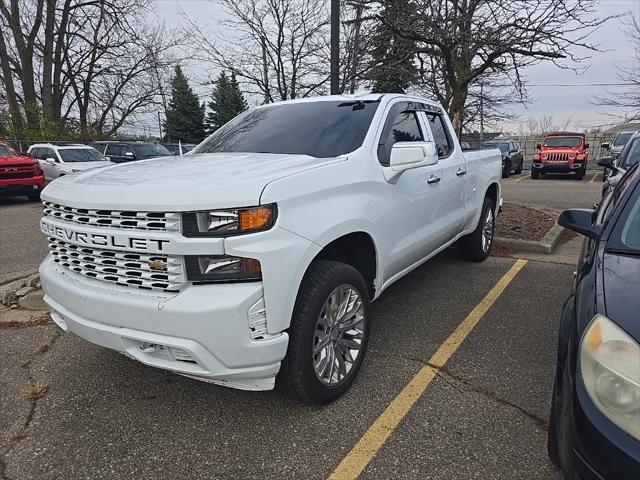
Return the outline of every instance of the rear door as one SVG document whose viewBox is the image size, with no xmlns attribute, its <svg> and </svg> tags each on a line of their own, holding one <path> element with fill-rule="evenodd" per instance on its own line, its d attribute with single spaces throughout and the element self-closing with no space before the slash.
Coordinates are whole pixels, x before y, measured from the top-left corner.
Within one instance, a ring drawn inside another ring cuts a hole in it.
<svg viewBox="0 0 640 480">
<path fill-rule="evenodd" d="M 423 117 L 426 122 L 431 140 L 435 142 L 438 150 L 439 160 L 437 166 L 437 174 L 440 178 L 439 185 L 441 197 L 437 214 L 437 218 L 432 227 L 437 229 L 435 243 L 439 246 L 449 241 L 462 232 L 465 222 L 466 213 L 465 204 L 467 185 L 467 173 L 465 161 L 462 151 L 455 139 L 451 125 L 444 114 L 425 111 Z"/>
<path fill-rule="evenodd" d="M 126 160 L 123 154 L 123 146 L 120 144 L 107 144 L 104 155 L 110 158 L 114 162 L 122 162 Z"/>
</svg>

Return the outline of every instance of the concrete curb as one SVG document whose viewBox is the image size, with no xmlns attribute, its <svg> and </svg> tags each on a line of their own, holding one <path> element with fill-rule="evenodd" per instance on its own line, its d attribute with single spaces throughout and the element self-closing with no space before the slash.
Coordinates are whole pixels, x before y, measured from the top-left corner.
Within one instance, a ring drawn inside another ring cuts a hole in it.
<svg viewBox="0 0 640 480">
<path fill-rule="evenodd" d="M 555 224 L 545 235 L 540 241 L 525 240 L 500 237 L 495 237 L 493 242 L 494 246 L 506 248 L 522 252 L 529 252 L 536 253 L 551 254 L 559 242 L 565 230 L 562 226 L 558 225 L 557 220 L 559 215 L 555 211 L 540 207 L 516 202 L 507 202 L 516 205 L 522 206 L 536 210 L 551 216 L 555 220 Z"/>
</svg>

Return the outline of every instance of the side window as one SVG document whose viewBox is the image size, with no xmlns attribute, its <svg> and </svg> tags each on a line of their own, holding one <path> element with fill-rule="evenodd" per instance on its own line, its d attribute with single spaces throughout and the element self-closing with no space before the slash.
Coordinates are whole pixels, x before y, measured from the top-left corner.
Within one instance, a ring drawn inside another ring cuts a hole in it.
<svg viewBox="0 0 640 480">
<path fill-rule="evenodd" d="M 436 144 L 439 158 L 443 158 L 449 156 L 453 149 L 453 144 L 447 127 L 441 115 L 427 113 L 427 117 L 433 138 Z"/>
<path fill-rule="evenodd" d="M 107 156 L 122 156 L 122 147 L 121 145 L 113 144 L 108 144 L 106 148 L 106 150 L 104 154 Z"/>
<path fill-rule="evenodd" d="M 387 118 L 380 140 L 378 147 L 378 160 L 384 166 L 388 166 L 390 162 L 391 149 L 396 142 L 408 142 L 423 141 L 424 137 L 420 129 L 417 117 L 415 111 L 417 107 L 406 102 L 400 102 L 392 107 Z"/>
<path fill-rule="evenodd" d="M 43 148 L 43 157 L 41 157 L 45 159 L 50 158 L 52 158 L 57 161 L 57 157 L 52 149 L 48 148 Z"/>
<path fill-rule="evenodd" d="M 32 157 L 37 159 L 41 159 L 42 158 L 40 152 L 41 152 L 41 148 L 39 147 L 35 147 L 37 148 L 32 149 L 31 154 Z"/>
</svg>

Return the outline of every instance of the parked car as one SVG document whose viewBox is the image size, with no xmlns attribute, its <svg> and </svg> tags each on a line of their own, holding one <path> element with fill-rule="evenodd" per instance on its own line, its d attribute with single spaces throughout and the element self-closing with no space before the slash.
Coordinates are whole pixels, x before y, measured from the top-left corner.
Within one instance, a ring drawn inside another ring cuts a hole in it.
<svg viewBox="0 0 640 480">
<path fill-rule="evenodd" d="M 180 155 L 180 144 L 176 143 L 166 143 L 162 144 L 171 154 L 176 155 Z M 183 154 L 188 152 L 197 146 L 196 144 L 186 143 L 181 144 Z"/>
<path fill-rule="evenodd" d="M 173 154 L 160 144 L 144 142 L 131 142 L 109 141 L 90 142 L 91 146 L 97 149 L 101 153 L 110 158 L 113 163 L 120 163 L 138 160 L 172 155 Z"/>
<path fill-rule="evenodd" d="M 46 182 L 48 182 L 65 175 L 89 169 L 102 167 L 112 165 L 108 158 L 103 155 L 95 149 L 89 146 L 79 144 L 59 145 L 44 143 L 40 143 L 29 146 L 28 152 L 33 158 L 37 159 L 44 173 Z"/>
<path fill-rule="evenodd" d="M 363 362 L 370 331 L 370 303 L 395 281 L 457 241 L 464 258 L 482 262 L 490 252 L 497 209 L 501 203 L 501 156 L 497 150 L 479 150 L 463 153 L 444 109 L 430 101 L 396 93 L 359 96 L 332 96 L 270 104 L 250 109 L 223 126 L 178 163 L 173 158 L 125 164 L 53 182 L 43 193 L 45 209 L 40 229 L 50 238 L 51 253 L 39 267 L 46 300 L 56 324 L 88 340 L 122 352 L 146 364 L 231 387 L 253 390 L 272 389 L 276 378 L 296 399 L 316 405 L 333 401 L 348 389 Z M 80 214 L 81 219 L 57 217 L 59 210 Z M 83 252 L 78 262 L 72 253 L 76 248 Z"/>
<path fill-rule="evenodd" d="M 586 236 L 572 293 L 564 306 L 560 321 L 557 361 L 548 432 L 548 450 L 550 458 L 560 467 L 567 479 L 596 479 L 635 480 L 640 478 L 640 294 L 640 176 L 640 170 L 636 164 L 624 177 L 614 191 L 608 193 L 596 210 L 567 210 L 558 218 L 561 225 Z"/>
<path fill-rule="evenodd" d="M 542 143 L 537 145 L 538 152 L 534 157 L 531 172 L 531 179 L 538 179 L 540 175 L 544 175 L 548 173 L 567 173 L 574 172 L 576 180 L 582 180 L 586 172 L 588 156 L 587 150 L 589 145 L 586 141 L 585 134 L 580 133 L 562 132 L 546 134 Z"/>
<path fill-rule="evenodd" d="M 613 189 L 626 172 L 634 165 L 640 161 L 640 133 L 636 133 L 627 143 L 621 154 L 617 157 L 609 156 L 603 157 L 598 163 L 598 165 L 604 167 L 608 173 L 604 178 L 603 185 L 603 195 L 608 191 Z"/>
<path fill-rule="evenodd" d="M 522 173 L 523 165 L 523 152 L 518 142 L 514 140 L 504 139 L 498 139 L 485 142 L 480 147 L 484 149 L 489 148 L 498 148 L 502 155 L 502 174 L 503 178 L 508 178 L 512 171 L 517 174 Z"/>
<path fill-rule="evenodd" d="M 36 201 L 40 199 L 40 193 L 44 187 L 45 180 L 42 170 L 37 161 L 27 155 L 18 153 L 7 144 L 0 142 L 0 194 L 4 195 L 19 196 L 25 195 L 32 201 Z"/>
<path fill-rule="evenodd" d="M 612 142 L 603 142 L 601 147 L 609 150 L 609 155 L 615 158 L 620 154 L 628 141 L 629 141 L 636 131 L 622 131 L 617 133 Z"/>
</svg>

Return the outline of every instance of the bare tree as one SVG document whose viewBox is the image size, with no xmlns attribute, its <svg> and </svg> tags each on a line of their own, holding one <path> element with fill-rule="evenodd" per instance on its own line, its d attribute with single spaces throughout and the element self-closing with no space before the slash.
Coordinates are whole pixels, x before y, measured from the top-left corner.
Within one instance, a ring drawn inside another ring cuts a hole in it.
<svg viewBox="0 0 640 480">
<path fill-rule="evenodd" d="M 597 47 L 588 41 L 588 34 L 611 17 L 601 18 L 593 16 L 596 0 L 512 0 L 508 2 L 501 0 L 416 0 L 418 14 L 394 24 L 388 24 L 398 35 L 416 42 L 416 53 L 433 58 L 441 72 L 445 99 L 444 106 L 448 110 L 456 129 L 460 133 L 465 122 L 464 116 L 470 89 L 484 75 L 491 73 L 500 74 L 511 82 L 516 93 L 524 99 L 525 85 L 521 75 L 523 68 L 544 61 L 550 61 L 562 68 L 573 68 L 585 59 L 575 50 L 592 51 Z"/>
<path fill-rule="evenodd" d="M 328 56 L 328 35 L 329 14 L 326 2 L 322 0 L 211 0 L 224 11 L 223 18 L 218 20 L 218 26 L 223 32 L 213 33 L 204 29 L 194 20 L 183 14 L 188 23 L 189 34 L 194 38 L 197 50 L 203 53 L 197 56 L 202 60 L 211 62 L 220 69 L 233 72 L 248 93 L 259 95 L 266 102 L 291 99 L 324 92 L 324 86 L 329 77 L 328 64 L 324 61 Z"/>
<path fill-rule="evenodd" d="M 629 67 L 617 67 L 618 73 L 618 78 L 623 85 L 622 91 L 615 93 L 611 93 L 606 97 L 597 99 L 596 104 L 612 107 L 615 107 L 620 112 L 612 115 L 624 121 L 631 121 L 640 120 L 640 21 L 629 13 L 626 23 L 627 28 L 625 33 L 630 42 L 634 46 L 635 56 L 634 60 Z"/>
</svg>

